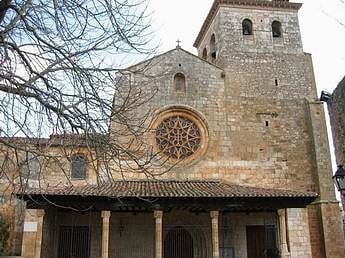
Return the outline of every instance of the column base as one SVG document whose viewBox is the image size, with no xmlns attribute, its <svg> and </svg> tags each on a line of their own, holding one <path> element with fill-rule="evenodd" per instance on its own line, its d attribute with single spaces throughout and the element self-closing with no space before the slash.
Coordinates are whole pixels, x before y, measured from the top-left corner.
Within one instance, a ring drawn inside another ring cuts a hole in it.
<svg viewBox="0 0 345 258">
<path fill-rule="evenodd" d="M 289 253 L 282 253 L 281 256 L 281 258 L 291 258 L 291 254 Z"/>
</svg>

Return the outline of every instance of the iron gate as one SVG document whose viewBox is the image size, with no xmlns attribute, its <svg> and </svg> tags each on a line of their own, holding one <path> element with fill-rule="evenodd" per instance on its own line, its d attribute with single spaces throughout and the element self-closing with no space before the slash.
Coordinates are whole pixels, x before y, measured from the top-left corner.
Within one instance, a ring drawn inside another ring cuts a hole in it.
<svg viewBox="0 0 345 258">
<path fill-rule="evenodd" d="M 58 258 L 90 258 L 90 230 L 88 226 L 60 226 L 59 229 L 58 253 Z"/>
<path fill-rule="evenodd" d="M 192 258 L 196 257 L 201 258 L 208 258 L 212 257 L 212 251 L 211 230 L 209 226 L 197 225 L 171 225 L 163 227 L 163 250 L 164 258 Z"/>
</svg>

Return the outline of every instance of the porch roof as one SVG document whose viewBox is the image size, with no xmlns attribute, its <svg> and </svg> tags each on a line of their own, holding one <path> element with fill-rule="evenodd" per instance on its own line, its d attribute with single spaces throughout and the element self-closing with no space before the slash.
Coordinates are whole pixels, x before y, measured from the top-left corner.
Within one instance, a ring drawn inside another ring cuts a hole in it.
<svg viewBox="0 0 345 258">
<path fill-rule="evenodd" d="M 279 189 L 273 189 L 243 186 L 215 181 L 153 181 L 149 180 L 143 181 L 122 181 L 114 181 L 110 183 L 95 185 L 67 186 L 63 187 L 59 186 L 42 188 L 28 188 L 20 192 L 19 195 L 42 195 L 65 196 L 100 197 L 123 198 L 131 198 L 135 197 L 142 198 L 262 198 L 309 198 L 314 199 L 318 197 L 318 194 L 311 192 L 307 192 Z"/>
<path fill-rule="evenodd" d="M 316 199 L 319 196 L 313 192 L 308 192 L 278 189 L 272 189 L 243 186 L 221 182 L 213 181 L 151 181 L 147 180 L 143 181 L 122 181 L 124 180 L 100 185 L 86 185 L 62 187 L 30 188 L 17 193 L 19 197 L 27 201 L 27 207 L 34 208 L 47 208 L 53 206 L 64 209 L 87 210 L 91 208 L 98 211 L 102 210 L 144 212 L 159 209 L 166 211 L 174 209 L 187 209 L 194 212 L 201 212 L 209 210 L 232 211 L 255 211 L 274 210 L 282 208 L 292 208 L 305 207 Z"/>
</svg>

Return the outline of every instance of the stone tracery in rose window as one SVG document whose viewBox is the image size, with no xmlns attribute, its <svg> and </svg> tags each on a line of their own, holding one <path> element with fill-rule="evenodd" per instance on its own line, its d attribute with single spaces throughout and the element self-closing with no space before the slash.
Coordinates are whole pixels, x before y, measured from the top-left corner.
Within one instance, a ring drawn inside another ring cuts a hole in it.
<svg viewBox="0 0 345 258">
<path fill-rule="evenodd" d="M 200 130 L 196 124 L 188 118 L 179 115 L 168 118 L 161 122 L 156 130 L 156 141 L 159 148 L 161 152 L 172 158 L 181 160 L 189 157 L 197 151 L 200 146 L 201 140 L 201 135 Z"/>
</svg>

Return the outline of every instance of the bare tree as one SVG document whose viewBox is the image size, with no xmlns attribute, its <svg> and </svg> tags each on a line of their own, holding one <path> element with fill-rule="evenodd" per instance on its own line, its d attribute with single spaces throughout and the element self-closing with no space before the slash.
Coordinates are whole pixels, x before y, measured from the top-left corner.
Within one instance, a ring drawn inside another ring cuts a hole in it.
<svg viewBox="0 0 345 258">
<path fill-rule="evenodd" d="M 148 173 L 149 161 L 153 156 L 143 152 L 143 144 L 141 140 L 146 129 L 144 125 L 148 116 L 141 112 L 139 117 L 135 111 L 152 97 L 153 93 L 142 92 L 139 88 L 132 87 L 129 73 L 122 69 L 128 59 L 138 59 L 138 55 L 146 58 L 155 53 L 155 47 L 151 45 L 152 34 L 146 0 L 0 0 L 0 180 L 1 202 L 19 190 L 24 193 L 28 186 L 45 187 L 49 184 L 59 183 L 62 175 L 69 183 L 71 178 L 71 164 L 81 165 L 81 158 L 74 163 L 73 155 L 82 153 L 86 156 L 88 165 L 96 174 L 96 181 L 101 184 L 105 180 L 112 180 L 114 169 L 120 174 L 129 169 L 145 174 Z M 56 183 L 49 179 L 45 182 L 46 172 L 60 174 Z M 112 122 L 114 128 L 111 133 L 109 127 Z M 101 176 L 98 171 L 103 171 Z"/>
<path fill-rule="evenodd" d="M 70 0 L 38 1 L 32 0 L 22 1 L 1 0 L 0 5 L 0 22 L 1 26 L 0 39 L 0 90 L 5 94 L 1 94 L 2 136 L 12 136 L 17 135 L 31 137 L 36 137 L 47 133 L 40 130 L 43 124 L 49 124 L 49 130 L 46 125 L 43 130 L 48 130 L 58 133 L 75 132 L 106 132 L 112 108 L 112 96 L 116 90 L 115 72 L 119 68 L 116 58 L 121 58 L 120 54 L 136 52 L 149 54 L 153 50 L 146 48 L 150 36 L 149 21 L 145 15 L 146 10 L 143 0 L 90 0 L 76 1 Z"/>
<path fill-rule="evenodd" d="M 337 16 L 333 14 L 326 10 L 322 10 L 323 14 L 324 14 L 330 18 L 332 20 L 338 25 L 344 28 L 345 28 L 345 19 L 344 21 L 343 16 Z M 340 8 L 341 9 L 345 8 L 345 0 L 338 0 L 338 5 Z"/>
<path fill-rule="evenodd" d="M 147 57 L 154 53 L 155 47 L 149 47 L 152 36 L 150 21 L 145 0 L 0 0 L 0 141 L 5 147 L 1 148 L 1 179 L 12 183 L 23 182 L 21 173 L 14 179 L 9 171 L 17 170 L 35 170 L 35 180 L 43 177 L 43 167 L 55 162 L 60 169 L 69 178 L 65 163 L 78 149 L 88 150 L 89 162 L 99 172 L 100 160 L 104 161 L 103 169 L 110 178 L 111 159 L 119 170 L 130 168 L 145 174 L 149 156 L 143 152 L 143 143 L 139 142 L 146 129 L 144 125 L 148 115 L 137 115 L 135 110 L 149 100 L 153 93 L 143 92 L 132 86 L 127 72 L 121 69 L 124 58 L 139 54 Z M 38 159 L 42 165 L 31 168 L 27 162 Z M 115 129 L 110 134 L 109 127 L 111 120 Z M 53 147 L 59 151 L 50 151 Z"/>
</svg>

